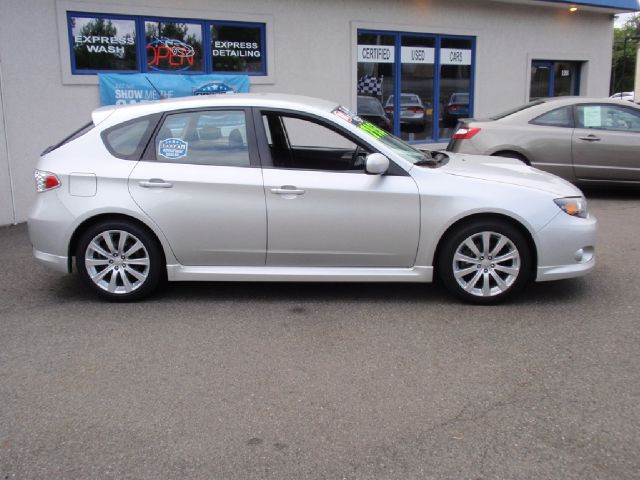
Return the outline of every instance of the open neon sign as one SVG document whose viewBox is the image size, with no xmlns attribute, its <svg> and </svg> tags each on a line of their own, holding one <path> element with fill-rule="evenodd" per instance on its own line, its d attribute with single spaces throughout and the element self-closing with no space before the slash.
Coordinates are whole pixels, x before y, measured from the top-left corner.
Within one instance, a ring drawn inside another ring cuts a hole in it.
<svg viewBox="0 0 640 480">
<path fill-rule="evenodd" d="M 150 69 L 157 70 L 188 70 L 194 65 L 195 53 L 194 47 L 182 41 L 176 39 L 162 38 L 158 38 L 153 40 L 146 45 L 147 55 L 147 65 Z"/>
</svg>

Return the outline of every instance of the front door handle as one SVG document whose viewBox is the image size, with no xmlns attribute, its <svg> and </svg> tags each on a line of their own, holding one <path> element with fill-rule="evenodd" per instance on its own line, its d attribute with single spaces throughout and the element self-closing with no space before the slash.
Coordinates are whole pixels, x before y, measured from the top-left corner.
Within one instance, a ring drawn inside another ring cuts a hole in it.
<svg viewBox="0 0 640 480">
<path fill-rule="evenodd" d="M 582 140 L 590 142 L 600 141 L 601 139 L 598 137 L 592 134 L 585 137 L 579 137 L 580 140 Z"/>
<path fill-rule="evenodd" d="M 271 193 L 275 194 L 286 195 L 301 195 L 305 193 L 305 190 L 296 188 L 297 187 L 291 186 L 286 185 L 279 188 L 272 188 L 270 189 Z"/>
<path fill-rule="evenodd" d="M 174 185 L 170 182 L 167 182 L 162 179 L 154 178 L 151 179 L 147 181 L 140 181 L 139 184 L 141 187 L 148 188 L 170 188 Z"/>
</svg>

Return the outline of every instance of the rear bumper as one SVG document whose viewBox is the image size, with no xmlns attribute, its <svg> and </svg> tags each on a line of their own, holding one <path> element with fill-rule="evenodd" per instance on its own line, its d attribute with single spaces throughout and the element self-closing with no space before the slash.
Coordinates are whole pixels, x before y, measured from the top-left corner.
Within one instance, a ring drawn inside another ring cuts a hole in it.
<svg viewBox="0 0 640 480">
<path fill-rule="evenodd" d="M 33 247 L 33 255 L 39 263 L 60 272 L 68 273 L 70 271 L 68 261 L 69 250 L 70 228 L 73 222 L 73 217 L 60 200 L 55 190 L 38 194 L 30 212 L 27 222 L 30 241 Z"/>
<path fill-rule="evenodd" d="M 70 270 L 67 256 L 61 256 L 48 253 L 37 250 L 34 247 L 33 254 L 36 260 L 41 264 L 49 268 L 62 273 L 69 273 Z"/>
</svg>

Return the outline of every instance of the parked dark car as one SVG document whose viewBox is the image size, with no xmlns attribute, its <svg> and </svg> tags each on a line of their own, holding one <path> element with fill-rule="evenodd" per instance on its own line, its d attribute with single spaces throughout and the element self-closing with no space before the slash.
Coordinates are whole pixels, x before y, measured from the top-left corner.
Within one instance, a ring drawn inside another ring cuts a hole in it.
<svg viewBox="0 0 640 480">
<path fill-rule="evenodd" d="M 445 125 L 455 126 L 460 119 L 469 116 L 469 93 L 453 93 L 450 97 L 449 101 L 444 110 L 443 115 L 443 121 Z"/>
<path fill-rule="evenodd" d="M 385 130 L 390 132 L 392 127 L 390 119 L 386 115 L 385 111 L 381 103 L 377 98 L 369 96 L 357 96 L 357 114 L 365 120 Z"/>
</svg>

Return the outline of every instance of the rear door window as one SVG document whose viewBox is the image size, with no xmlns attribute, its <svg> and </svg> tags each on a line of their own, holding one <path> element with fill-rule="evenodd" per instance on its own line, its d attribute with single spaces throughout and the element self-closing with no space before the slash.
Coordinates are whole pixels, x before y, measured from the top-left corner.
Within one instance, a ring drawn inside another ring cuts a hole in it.
<svg viewBox="0 0 640 480">
<path fill-rule="evenodd" d="M 158 162 L 208 165 L 243 167 L 247 167 L 251 164 L 249 147 L 251 138 L 247 130 L 246 114 L 244 110 L 217 110 L 213 111 L 197 111 L 176 113 L 167 115 L 163 121 L 154 140 L 155 152 L 155 158 Z"/>
</svg>

